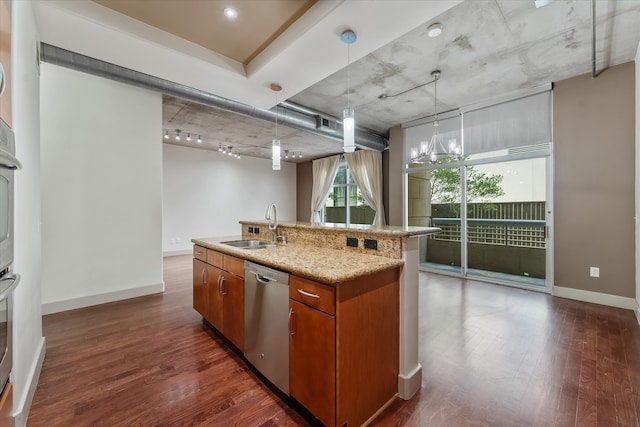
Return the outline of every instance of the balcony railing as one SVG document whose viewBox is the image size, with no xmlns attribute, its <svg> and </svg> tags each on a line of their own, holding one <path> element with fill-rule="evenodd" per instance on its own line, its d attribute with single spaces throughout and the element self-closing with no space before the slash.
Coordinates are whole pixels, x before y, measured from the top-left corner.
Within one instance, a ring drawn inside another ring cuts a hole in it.
<svg viewBox="0 0 640 427">
<path fill-rule="evenodd" d="M 467 219 L 468 231 L 468 243 L 535 248 L 545 248 L 545 240 L 546 220 L 519 220 L 497 219 Z M 461 241 L 461 222 L 460 218 L 431 218 L 432 226 L 441 228 L 443 232 L 431 235 L 431 239 L 446 241 Z"/>
</svg>

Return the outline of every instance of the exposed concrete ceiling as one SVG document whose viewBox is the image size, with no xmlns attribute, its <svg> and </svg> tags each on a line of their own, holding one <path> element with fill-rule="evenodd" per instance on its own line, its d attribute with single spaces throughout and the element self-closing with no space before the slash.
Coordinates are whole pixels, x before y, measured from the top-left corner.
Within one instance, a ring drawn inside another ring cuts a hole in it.
<svg viewBox="0 0 640 427">
<path fill-rule="evenodd" d="M 253 118 L 246 117 L 233 113 L 177 98 L 169 96 L 163 96 L 163 121 L 164 131 L 168 132 L 170 137 L 165 143 L 184 146 L 190 146 L 207 150 L 218 151 L 219 147 L 231 148 L 233 152 L 243 156 L 270 158 L 272 141 L 275 137 L 275 123 Z M 279 125 L 277 137 L 281 142 L 282 161 L 301 162 L 311 159 L 325 156 L 329 153 L 335 152 L 339 145 L 336 141 L 307 132 Z M 176 130 L 181 130 L 181 138 L 179 142 L 175 140 Z M 185 138 L 189 132 L 193 140 L 189 143 Z M 285 158 L 285 150 L 296 155 Z M 202 136 L 202 143 L 198 144 L 196 140 L 198 136 Z"/>
<path fill-rule="evenodd" d="M 121 22 L 121 16 L 106 14 L 101 6 L 88 7 L 87 2 L 52 0 L 38 3 L 39 28 L 44 42 L 204 90 L 262 108 L 273 106 L 273 96 L 267 85 L 275 80 L 286 88 L 278 97 L 339 117 L 346 104 L 347 78 L 347 51 L 337 38 L 344 28 L 352 27 L 358 35 L 358 41 L 351 46 L 351 104 L 355 107 L 357 124 L 385 133 L 392 126 L 434 113 L 433 84 L 394 98 L 378 100 L 380 94 L 394 94 L 431 80 L 430 73 L 437 68 L 443 72 L 438 85 L 439 112 L 512 92 L 591 72 L 590 0 L 558 0 L 538 9 L 532 0 L 405 1 L 401 0 L 357 1 L 323 0 L 318 2 L 277 39 L 247 65 L 238 67 L 228 60 L 220 64 L 192 46 L 133 20 Z M 203 135 L 203 147 L 216 150 L 219 143 L 237 147 L 241 154 L 267 158 L 275 124 L 165 97 L 163 128 L 170 130 L 180 129 Z M 599 71 L 633 59 L 640 40 L 640 0 L 597 0 L 597 67 Z M 303 152 L 303 160 L 341 152 L 340 142 L 280 127 L 279 134 L 284 149 Z M 72 18 L 80 14 L 101 27 L 87 28 L 86 40 L 77 33 L 85 28 Z M 443 23 L 443 33 L 437 38 L 427 38 L 426 27 L 433 22 Z M 111 44 L 106 46 L 92 40 L 94 33 L 103 31 Z M 169 55 L 147 48 L 149 44 L 166 47 Z M 166 63 L 173 56 L 184 62 L 178 66 Z M 136 46 L 138 40 L 145 40 L 146 45 Z"/>
<path fill-rule="evenodd" d="M 584 0 L 559 0 L 537 9 L 532 1 L 515 1 L 499 0 L 483 1 L 467 0 L 443 14 L 350 65 L 351 94 L 349 99 L 354 107 L 358 124 L 385 133 L 391 126 L 434 114 L 434 85 L 430 84 L 397 97 L 379 100 L 381 94 L 395 94 L 432 80 L 431 71 L 439 68 L 442 73 L 438 85 L 438 108 L 440 112 L 486 100 L 511 92 L 591 72 L 591 2 Z M 633 60 L 640 40 L 640 0 L 599 1 L 597 5 L 597 70 L 601 71 L 609 67 Z M 294 96 L 290 100 L 338 116 L 344 107 L 347 87 L 347 70 L 343 69 Z M 436 38 L 427 37 L 427 26 L 434 21 L 443 24 L 442 34 Z"/>
</svg>

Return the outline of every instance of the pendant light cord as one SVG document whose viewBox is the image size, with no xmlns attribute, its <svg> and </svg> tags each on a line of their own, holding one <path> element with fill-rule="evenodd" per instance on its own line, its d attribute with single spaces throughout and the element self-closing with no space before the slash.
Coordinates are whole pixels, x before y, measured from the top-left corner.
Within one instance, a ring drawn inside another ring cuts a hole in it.
<svg viewBox="0 0 640 427">
<path fill-rule="evenodd" d="M 350 46 L 351 45 L 347 44 L 347 56 L 348 60 L 347 73 L 347 107 L 349 110 L 350 106 L 350 96 L 349 98 L 350 92 Z"/>
<path fill-rule="evenodd" d="M 434 83 L 434 102 L 435 118 L 435 122 L 439 121 L 438 120 L 437 100 L 437 82 L 439 78 L 440 77 L 436 77 Z"/>
<path fill-rule="evenodd" d="M 275 92 L 275 102 L 276 100 L 275 106 L 276 112 L 275 110 L 276 115 L 275 120 L 275 138 L 277 141 L 278 137 L 278 101 L 277 92 Z"/>
</svg>

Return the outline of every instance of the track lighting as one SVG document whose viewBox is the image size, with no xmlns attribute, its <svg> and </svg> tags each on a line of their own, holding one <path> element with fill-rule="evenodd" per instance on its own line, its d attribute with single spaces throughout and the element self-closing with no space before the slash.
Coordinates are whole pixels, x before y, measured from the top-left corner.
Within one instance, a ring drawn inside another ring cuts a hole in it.
<svg viewBox="0 0 640 427">
<path fill-rule="evenodd" d="M 197 143 L 202 144 L 203 140 L 202 135 L 195 132 L 185 130 L 181 129 L 163 129 L 163 139 L 168 141 L 168 140 L 172 139 L 176 141 L 180 141 L 183 139 L 187 142 L 191 142 L 193 140 L 197 141 Z M 222 154 L 226 154 L 237 159 L 241 158 L 240 154 L 230 146 L 218 143 L 217 151 Z M 215 146 L 213 142 L 210 146 L 206 146 L 202 148 L 212 149 L 215 150 Z M 295 153 L 290 151 L 291 156 L 294 157 Z M 182 138 L 183 133 L 187 135 L 185 138 Z M 192 139 L 191 134 L 195 135 Z M 194 137 L 198 135 L 197 139 Z"/>
<path fill-rule="evenodd" d="M 191 133 L 194 133 L 194 138 L 196 134 L 195 132 L 188 132 L 184 130 L 180 129 L 171 130 L 172 136 L 174 131 L 176 135 L 172 137 L 177 141 L 181 141 L 181 134 L 186 133 L 187 133 L 187 137 L 185 138 L 187 142 L 191 142 L 192 140 Z M 167 129 L 163 129 L 164 133 L 163 137 L 165 140 L 169 140 L 171 136 L 169 130 Z M 201 144 L 203 141 L 201 134 L 199 134 L 197 139 L 197 143 Z"/>
</svg>

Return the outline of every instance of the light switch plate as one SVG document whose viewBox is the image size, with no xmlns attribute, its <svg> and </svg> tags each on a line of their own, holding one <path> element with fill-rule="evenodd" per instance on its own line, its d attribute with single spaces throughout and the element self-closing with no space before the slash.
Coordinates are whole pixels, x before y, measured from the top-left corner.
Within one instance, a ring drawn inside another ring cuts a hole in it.
<svg viewBox="0 0 640 427">
<path fill-rule="evenodd" d="M 593 277 L 598 278 L 600 274 L 600 272 L 598 267 L 590 267 L 590 276 Z"/>
</svg>

